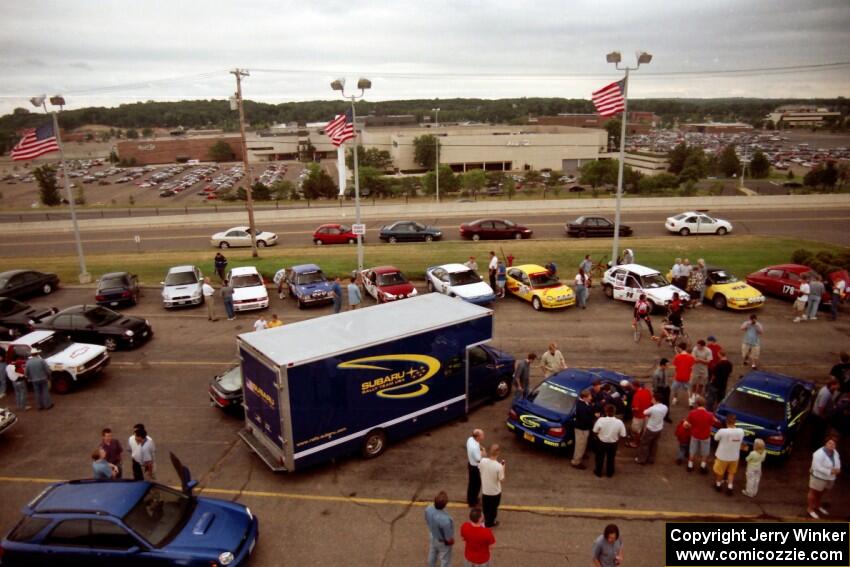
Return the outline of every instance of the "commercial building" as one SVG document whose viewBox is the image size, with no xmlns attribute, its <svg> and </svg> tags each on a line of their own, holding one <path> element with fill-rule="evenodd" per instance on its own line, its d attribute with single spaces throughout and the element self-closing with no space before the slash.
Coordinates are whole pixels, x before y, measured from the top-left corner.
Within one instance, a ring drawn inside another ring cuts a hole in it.
<svg viewBox="0 0 850 567">
<path fill-rule="evenodd" d="M 809 128 L 841 123 L 842 117 L 840 112 L 833 112 L 826 108 L 808 105 L 785 105 L 779 107 L 773 112 L 767 115 L 765 119 L 772 122 L 776 128 L 795 128 L 800 127 Z"/>
<path fill-rule="evenodd" d="M 669 158 L 667 153 L 643 151 L 626 151 L 625 156 L 624 163 L 633 169 L 645 175 L 655 175 L 666 172 L 670 166 Z M 614 159 L 619 159 L 619 154 L 614 154 L 610 156 Z"/>
<path fill-rule="evenodd" d="M 223 141 L 229 145 L 234 155 L 234 159 L 241 160 L 243 155 L 241 138 L 237 135 L 203 135 L 201 136 L 188 136 L 176 138 L 155 138 L 140 140 L 124 140 L 118 141 L 115 148 L 119 158 L 128 160 L 140 165 L 172 163 L 194 159 L 202 161 L 210 161 L 210 150 L 216 143 Z"/>
</svg>

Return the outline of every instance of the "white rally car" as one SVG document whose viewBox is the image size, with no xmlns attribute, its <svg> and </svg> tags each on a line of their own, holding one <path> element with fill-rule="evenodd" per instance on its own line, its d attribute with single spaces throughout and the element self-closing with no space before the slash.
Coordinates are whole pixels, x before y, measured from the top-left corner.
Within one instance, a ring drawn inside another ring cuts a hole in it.
<svg viewBox="0 0 850 567">
<path fill-rule="evenodd" d="M 683 236 L 691 234 L 711 234 L 724 235 L 732 231 L 732 224 L 728 221 L 710 216 L 701 211 L 686 212 L 667 218 L 665 222 L 665 228 L 672 233 L 677 233 Z"/>
<path fill-rule="evenodd" d="M 608 298 L 635 303 L 641 294 L 645 294 L 653 309 L 665 306 L 672 300 L 673 293 L 677 292 L 683 303 L 689 301 L 690 297 L 686 292 L 671 284 L 657 270 L 636 264 L 626 264 L 610 268 L 604 274 L 602 283 L 605 294 Z"/>
<path fill-rule="evenodd" d="M 38 351 L 52 369 L 52 386 L 54 391 L 60 394 L 68 393 L 75 384 L 82 380 L 100 373 L 109 363 L 109 355 L 105 346 L 72 342 L 53 331 L 38 330 L 8 342 L 0 342 L 0 350 L 5 351 L 5 359 L 7 363 L 18 360 L 27 360 L 34 351 Z"/>
<path fill-rule="evenodd" d="M 227 277 L 227 279 L 233 289 L 233 305 L 234 311 L 243 311 L 261 309 L 267 308 L 269 304 L 269 299 L 267 290 L 263 279 L 256 268 L 252 266 L 232 268 Z"/>
<path fill-rule="evenodd" d="M 427 291 L 436 291 L 452 297 L 458 297 L 466 301 L 480 305 L 492 303 L 495 299 L 495 294 L 492 288 L 482 280 L 478 274 L 465 265 L 456 263 L 437 266 L 433 266 L 426 269 Z"/>
</svg>

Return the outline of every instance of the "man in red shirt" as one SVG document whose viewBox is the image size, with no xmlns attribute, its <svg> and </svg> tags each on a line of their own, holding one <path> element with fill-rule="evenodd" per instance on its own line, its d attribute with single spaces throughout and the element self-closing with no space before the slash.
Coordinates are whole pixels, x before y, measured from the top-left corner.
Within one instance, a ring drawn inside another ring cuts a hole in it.
<svg viewBox="0 0 850 567">
<path fill-rule="evenodd" d="M 688 462 L 688 472 L 693 472 L 695 459 L 699 456 L 701 460 L 700 469 L 700 473 L 707 474 L 707 460 L 710 453 L 710 448 L 711 430 L 714 420 L 714 414 L 705 409 L 705 399 L 700 396 L 696 400 L 696 408 L 690 411 L 685 422 L 685 427 L 689 429 L 691 434 L 690 448 Z"/>
<path fill-rule="evenodd" d="M 496 541 L 490 528 L 484 526 L 482 511 L 478 508 L 474 508 L 470 510 L 469 517 L 470 521 L 465 522 L 462 526 L 460 531 L 461 535 L 465 542 L 464 556 L 466 561 L 466 565 L 474 567 L 487 565 L 491 559 L 490 546 L 494 545 Z"/>
<path fill-rule="evenodd" d="M 673 359 L 672 363 L 675 369 L 675 375 L 671 390 L 672 405 L 676 405 L 678 400 L 678 392 L 684 390 L 686 395 L 686 399 L 689 398 L 689 386 L 692 369 L 695 363 L 695 359 L 693 355 L 687 351 L 687 344 L 683 342 L 676 346 L 676 355 Z"/>
<path fill-rule="evenodd" d="M 632 402 L 632 410 L 631 433 L 626 446 L 633 448 L 637 447 L 644 428 L 645 422 L 644 410 L 648 409 L 652 404 L 652 394 L 648 389 L 643 387 L 639 380 L 634 380 L 632 383 L 634 391 Z"/>
<path fill-rule="evenodd" d="M 723 350 L 722 346 L 718 343 L 716 337 L 711 335 L 706 338 L 707 344 L 707 348 L 711 351 L 712 355 L 712 359 L 708 366 L 710 378 L 713 379 L 714 375 L 714 369 L 720 359 L 719 354 Z"/>
</svg>

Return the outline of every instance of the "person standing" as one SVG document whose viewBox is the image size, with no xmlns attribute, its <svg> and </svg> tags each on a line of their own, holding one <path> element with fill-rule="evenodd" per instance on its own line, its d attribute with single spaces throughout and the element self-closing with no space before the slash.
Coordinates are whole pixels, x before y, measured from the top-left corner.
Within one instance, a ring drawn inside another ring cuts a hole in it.
<svg viewBox="0 0 850 567">
<path fill-rule="evenodd" d="M 440 567 L 450 567 L 454 538 L 454 525 L 452 517 L 444 510 L 449 501 L 446 492 L 441 491 L 436 496 L 433 503 L 426 508 L 424 514 L 430 537 L 428 561 L 429 567 L 436 567 L 439 561 Z"/>
<path fill-rule="evenodd" d="M 710 349 L 706 345 L 706 340 L 699 339 L 691 352 L 694 360 L 690 381 L 691 389 L 691 405 L 695 396 L 700 396 L 704 395 L 704 388 L 708 381 L 709 371 L 709 367 L 713 359 L 713 355 Z"/>
<path fill-rule="evenodd" d="M 474 256 L 470 256 L 468 260 L 464 263 L 464 265 L 477 274 L 478 272 L 479 267 Z"/>
<path fill-rule="evenodd" d="M 562 370 L 567 369 L 567 365 L 563 356 L 556 343 L 552 342 L 549 343 L 547 351 L 542 354 L 541 359 L 541 366 L 543 370 L 545 379 Z"/>
<path fill-rule="evenodd" d="M 233 302 L 233 295 L 234 291 L 229 281 L 225 281 L 220 289 L 220 293 L 228 320 L 234 320 L 235 316 Z"/>
<path fill-rule="evenodd" d="M 632 383 L 632 399 L 628 405 L 631 409 L 632 417 L 630 426 L 631 434 L 626 446 L 633 448 L 637 448 L 644 431 L 646 420 L 645 411 L 655 403 L 653 395 L 648 389 L 644 387 L 640 381 L 634 380 Z M 662 421 L 664 416 L 661 416 Z"/>
<path fill-rule="evenodd" d="M 753 443 L 753 450 L 749 452 L 746 458 L 746 488 L 741 492 L 746 496 L 753 498 L 757 495 L 762 473 L 762 465 L 766 457 L 766 449 L 764 440 L 760 438 L 756 438 Z"/>
<path fill-rule="evenodd" d="M 847 284 L 844 279 L 840 277 L 835 281 L 832 281 L 828 276 L 826 283 L 826 287 L 830 297 L 830 321 L 836 321 L 838 317 L 839 307 L 845 296 Z"/>
<path fill-rule="evenodd" d="M 594 474 L 601 478 L 603 474 L 603 465 L 605 465 L 605 472 L 608 477 L 613 477 L 615 470 L 615 458 L 619 440 L 626 437 L 626 430 L 622 421 L 615 417 L 615 407 L 610 404 L 605 406 L 605 416 L 597 419 L 592 431 L 597 437 L 595 465 Z"/>
<path fill-rule="evenodd" d="M 594 567 L 618 567 L 623 561 L 623 548 L 618 527 L 614 524 L 610 524 L 605 527 L 603 534 L 596 539 L 592 551 L 592 559 Z"/>
<path fill-rule="evenodd" d="M 575 287 L 576 301 L 581 309 L 585 309 L 587 300 L 588 288 L 588 279 L 586 276 L 586 272 L 580 267 L 574 281 Z"/>
<path fill-rule="evenodd" d="M 505 298 L 506 276 L 506 267 L 504 261 L 499 261 L 497 268 L 497 275 L 496 279 L 497 287 L 496 291 L 499 298 Z"/>
<path fill-rule="evenodd" d="M 850 392 L 850 354 L 846 351 L 841 351 L 839 354 L 839 362 L 832 366 L 829 374 L 839 382 L 839 388 L 842 393 Z"/>
<path fill-rule="evenodd" d="M 698 397 L 696 400 L 696 408 L 690 411 L 686 418 L 685 427 L 690 431 L 691 437 L 689 449 L 688 465 L 687 469 L 689 473 L 694 471 L 694 463 L 699 456 L 701 459 L 700 468 L 700 472 L 704 474 L 708 474 L 707 462 L 710 452 L 711 429 L 714 422 L 714 414 L 706 410 L 704 398 Z"/>
<path fill-rule="evenodd" d="M 27 411 L 32 407 L 28 404 L 28 394 L 27 387 L 21 360 L 16 360 L 6 366 L 6 376 L 13 386 L 16 402 L 16 409 Z"/>
<path fill-rule="evenodd" d="M 264 315 L 259 315 L 257 320 L 253 323 L 253 327 L 254 331 L 259 331 L 264 330 L 268 328 L 268 324 L 266 320 Z"/>
<path fill-rule="evenodd" d="M 667 358 L 660 358 L 652 376 L 652 384 L 653 392 L 657 400 L 669 408 L 670 400 L 670 385 L 671 375 L 668 366 L 669 362 Z M 664 422 L 672 423 L 668 414 L 664 418 Z"/>
<path fill-rule="evenodd" d="M 726 427 L 720 429 L 715 433 L 714 438 L 717 444 L 713 469 L 715 476 L 715 490 L 721 493 L 724 476 L 727 483 L 727 495 L 731 496 L 734 492 L 734 480 L 738 467 L 745 434 L 743 429 L 736 427 L 736 416 L 729 413 L 726 417 Z"/>
<path fill-rule="evenodd" d="M 143 424 L 138 424 L 134 427 L 134 431 L 128 440 L 128 445 L 130 449 L 132 461 L 133 476 L 134 480 L 155 480 L 155 445 L 153 439 L 149 437 Z"/>
<path fill-rule="evenodd" d="M 681 258 L 676 258 L 670 272 L 671 277 L 671 281 L 673 285 L 683 290 L 685 289 L 680 285 L 681 281 L 682 269 L 682 262 Z"/>
<path fill-rule="evenodd" d="M 812 409 L 812 431 L 811 442 L 813 447 L 820 446 L 826 436 L 835 408 L 836 393 L 839 388 L 838 381 L 834 378 L 830 378 L 830 380 L 818 390 Z"/>
<path fill-rule="evenodd" d="M 342 305 L 343 295 L 341 284 L 341 280 L 339 276 L 335 276 L 332 287 L 333 299 L 333 310 L 334 314 L 338 314 L 341 310 Z"/>
<path fill-rule="evenodd" d="M 688 459 L 690 446 L 691 436 L 686 417 L 682 417 L 676 427 L 675 434 L 679 447 L 677 457 L 675 461 L 676 465 L 681 465 L 684 461 Z"/>
<path fill-rule="evenodd" d="M 347 287 L 349 310 L 353 310 L 359 308 L 362 300 L 360 289 L 358 285 L 355 277 L 352 277 Z"/>
<path fill-rule="evenodd" d="M 668 413 L 668 407 L 659 401 L 655 395 L 652 395 L 651 400 L 652 405 L 642 412 L 646 421 L 644 431 L 640 438 L 640 443 L 637 456 L 634 460 L 639 464 L 654 464 L 657 453 L 657 449 L 663 427 L 664 421 Z"/>
<path fill-rule="evenodd" d="M 822 278 L 819 274 L 814 275 L 810 284 L 810 288 L 809 295 L 806 306 L 805 318 L 809 320 L 817 320 L 818 312 L 822 298 L 825 292 L 825 287 L 823 283 Z"/>
<path fill-rule="evenodd" d="M 49 390 L 50 386 L 49 382 L 51 375 L 51 370 L 48 364 L 41 356 L 38 350 L 33 349 L 31 357 L 27 361 L 25 365 L 25 376 L 27 381 L 32 384 L 37 406 L 39 410 L 50 410 L 53 406 Z"/>
<path fill-rule="evenodd" d="M 756 314 L 751 314 L 746 322 L 743 323 L 740 329 L 744 334 L 742 342 L 742 350 L 743 364 L 745 365 L 749 363 L 753 369 L 757 369 L 760 358 L 760 340 L 763 333 L 763 326 L 758 322 Z"/>
<path fill-rule="evenodd" d="M 481 474 L 482 494 L 482 504 L 486 527 L 491 528 L 500 524 L 497 519 L 502 490 L 501 482 L 505 479 L 505 470 L 506 464 L 504 459 L 500 459 L 500 446 L 494 443 L 490 448 L 488 455 L 482 458 L 479 464 L 479 469 Z"/>
<path fill-rule="evenodd" d="M 687 290 L 689 280 L 692 273 L 693 269 L 688 258 L 684 258 L 680 267 L 680 274 L 679 283 L 682 285 L 676 285 L 682 290 Z"/>
<path fill-rule="evenodd" d="M 687 343 L 681 342 L 676 347 L 676 354 L 672 362 L 675 370 L 674 375 L 674 379 L 671 390 L 671 404 L 676 405 L 678 401 L 679 391 L 683 389 L 690 403 L 690 380 L 695 361 L 693 355 L 687 352 Z"/>
<path fill-rule="evenodd" d="M 529 353 L 525 360 L 520 361 L 516 366 L 513 378 L 513 383 L 515 390 L 515 399 L 522 399 L 527 398 L 530 390 L 530 375 L 531 365 L 537 357 L 535 353 Z"/>
<path fill-rule="evenodd" d="M 629 248 L 625 248 L 623 252 L 623 264 L 635 264 L 635 256 L 633 250 Z"/>
<path fill-rule="evenodd" d="M 821 515 L 826 516 L 829 512 L 823 507 L 822 500 L 824 493 L 832 489 L 836 478 L 841 470 L 841 462 L 839 453 L 836 448 L 837 442 L 836 437 L 829 437 L 823 446 L 813 453 L 810 474 L 809 487 L 807 501 L 807 513 L 814 519 L 820 519 Z"/>
<path fill-rule="evenodd" d="M 208 321 L 217 321 L 215 314 L 215 307 L 214 298 L 215 290 L 210 283 L 210 279 L 205 276 L 202 288 L 202 293 L 207 307 Z"/>
<path fill-rule="evenodd" d="M 116 467 L 116 473 L 114 477 L 120 479 L 123 475 L 122 462 L 123 448 L 118 440 L 114 438 L 110 428 L 103 428 L 100 448 L 104 449 L 106 461 Z"/>
<path fill-rule="evenodd" d="M 226 269 L 228 262 L 225 256 L 221 252 L 217 252 L 217 253 L 214 259 L 214 263 L 215 271 L 219 278 L 222 283 L 225 281 L 225 277 Z"/>
<path fill-rule="evenodd" d="M 808 302 L 810 289 L 809 276 L 808 274 L 804 274 L 801 279 L 797 297 L 793 305 L 794 312 L 796 316 L 792 321 L 796 323 L 801 321 L 807 319 L 806 309 Z"/>
<path fill-rule="evenodd" d="M 96 480 L 111 480 L 116 478 L 117 471 L 116 467 L 108 462 L 106 458 L 106 453 L 102 447 L 98 447 L 93 450 L 91 457 L 92 459 L 93 478 Z"/>
<path fill-rule="evenodd" d="M 465 542 L 464 559 L 464 563 L 465 567 L 488 567 L 491 555 L 490 551 L 490 547 L 496 543 L 492 530 L 484 525 L 482 511 L 477 508 L 472 508 L 469 513 L 469 521 L 465 522 L 461 527 L 460 533 Z"/>
<path fill-rule="evenodd" d="M 498 269 L 498 258 L 493 250 L 488 253 L 490 257 L 488 265 L 488 271 L 490 287 L 496 292 L 496 277 Z"/>
<path fill-rule="evenodd" d="M 276 313 L 272 313 L 270 320 L 267 323 L 266 328 L 270 329 L 282 326 L 283 324 Z"/>
<path fill-rule="evenodd" d="M 579 269 L 584 271 L 585 276 L 586 274 L 588 292 L 592 285 L 592 278 L 593 262 L 591 258 L 590 254 L 586 254 L 584 258 L 579 265 Z"/>
<path fill-rule="evenodd" d="M 571 466 L 578 469 L 586 469 L 586 465 L 582 462 L 586 452 L 590 432 L 594 424 L 596 418 L 593 407 L 591 403 L 592 398 L 590 389 L 586 389 L 581 392 L 576 407 L 574 419 L 574 445 L 573 456 L 571 460 Z"/>
<path fill-rule="evenodd" d="M 700 307 L 704 303 L 706 286 L 707 283 L 708 273 L 707 267 L 704 259 L 700 258 L 694 271 L 697 274 L 695 282 L 695 290 L 698 294 L 698 298 L 695 306 Z"/>
<path fill-rule="evenodd" d="M 466 445 L 468 464 L 468 472 L 467 503 L 471 509 L 479 505 L 479 495 L 481 491 L 481 475 L 479 467 L 481 460 L 486 455 L 486 451 L 482 445 L 485 435 L 483 430 L 479 429 L 474 429 L 471 435 L 467 440 Z"/>
<path fill-rule="evenodd" d="M 724 397 L 726 392 L 728 379 L 732 372 L 733 366 L 729 360 L 725 352 L 721 350 L 718 354 L 718 358 L 713 369 L 711 381 L 707 388 L 706 405 L 709 411 L 713 411 Z"/>
</svg>

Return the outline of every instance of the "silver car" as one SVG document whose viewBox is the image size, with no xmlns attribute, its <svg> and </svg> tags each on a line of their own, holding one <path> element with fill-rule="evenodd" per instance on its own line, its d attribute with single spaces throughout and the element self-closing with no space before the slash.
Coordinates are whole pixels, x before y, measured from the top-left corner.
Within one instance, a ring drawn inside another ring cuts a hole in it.
<svg viewBox="0 0 850 567">
<path fill-rule="evenodd" d="M 160 282 L 162 286 L 162 294 L 163 306 L 167 309 L 178 306 L 201 305 L 204 301 L 202 292 L 203 280 L 203 275 L 200 269 L 191 265 L 184 265 L 170 268 L 164 281 Z"/>
</svg>

